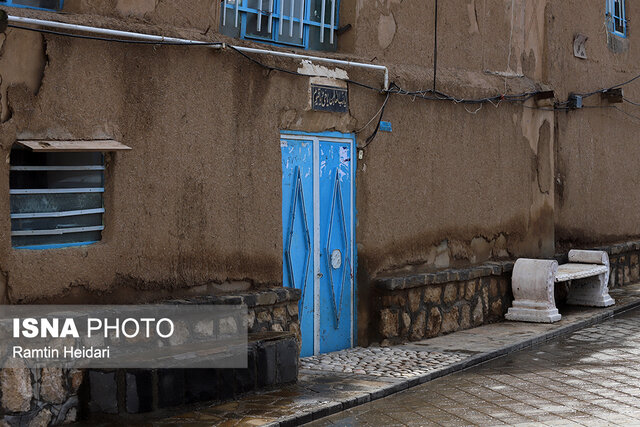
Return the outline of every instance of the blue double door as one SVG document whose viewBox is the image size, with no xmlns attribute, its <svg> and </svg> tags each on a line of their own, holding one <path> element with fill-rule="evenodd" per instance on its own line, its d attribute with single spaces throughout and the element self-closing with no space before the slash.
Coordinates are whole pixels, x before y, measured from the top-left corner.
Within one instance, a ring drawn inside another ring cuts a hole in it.
<svg viewBox="0 0 640 427">
<path fill-rule="evenodd" d="M 355 218 L 355 142 L 351 136 L 338 133 L 309 134 L 298 132 L 282 132 L 280 141 L 282 157 L 283 280 L 285 286 L 299 288 L 302 294 L 299 309 L 300 326 L 302 337 L 301 355 L 306 356 L 349 348 L 354 345 L 355 311 L 355 281 L 356 249 L 354 244 Z"/>
</svg>

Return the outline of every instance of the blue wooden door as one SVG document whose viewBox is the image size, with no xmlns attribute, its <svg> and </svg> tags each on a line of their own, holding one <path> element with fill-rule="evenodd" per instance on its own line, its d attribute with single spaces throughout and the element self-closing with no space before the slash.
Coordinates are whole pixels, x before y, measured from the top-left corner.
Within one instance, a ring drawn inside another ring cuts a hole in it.
<svg viewBox="0 0 640 427">
<path fill-rule="evenodd" d="M 355 207 L 354 180 L 355 170 L 354 141 L 350 136 L 336 133 L 314 134 L 283 132 L 281 136 L 282 171 L 283 271 L 284 285 L 301 289 L 302 293 L 299 312 L 302 338 L 301 356 L 305 356 L 344 349 L 354 346 L 355 310 L 355 275 L 356 255 L 354 241 Z"/>
</svg>

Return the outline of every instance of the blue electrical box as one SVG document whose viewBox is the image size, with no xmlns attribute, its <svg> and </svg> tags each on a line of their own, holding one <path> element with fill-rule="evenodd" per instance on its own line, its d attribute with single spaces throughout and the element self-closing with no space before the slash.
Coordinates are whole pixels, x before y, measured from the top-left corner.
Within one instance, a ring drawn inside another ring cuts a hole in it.
<svg viewBox="0 0 640 427">
<path fill-rule="evenodd" d="M 392 132 L 392 126 L 391 122 L 385 121 L 381 121 L 380 123 L 379 130 L 383 132 Z"/>
<path fill-rule="evenodd" d="M 579 109 L 583 108 L 583 96 L 581 95 L 574 94 L 570 94 L 568 98 L 568 108 L 573 109 Z"/>
</svg>

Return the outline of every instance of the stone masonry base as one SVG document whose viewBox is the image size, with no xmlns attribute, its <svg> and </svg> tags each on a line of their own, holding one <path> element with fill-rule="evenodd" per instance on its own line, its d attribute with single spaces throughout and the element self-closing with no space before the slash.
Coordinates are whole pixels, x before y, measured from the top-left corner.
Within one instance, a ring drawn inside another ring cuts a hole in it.
<svg viewBox="0 0 640 427">
<path fill-rule="evenodd" d="M 377 295 L 378 336 L 373 338 L 383 339 L 383 343 L 393 343 L 405 341 L 416 341 L 431 337 L 477 326 L 502 319 L 512 300 L 510 278 L 513 262 L 502 262 L 482 265 L 465 269 L 452 269 L 431 273 L 416 274 L 406 277 L 379 278 L 376 283 Z"/>
<path fill-rule="evenodd" d="M 232 399 L 241 394 L 282 384 L 296 381 L 300 343 L 300 333 L 298 313 L 299 290 L 287 288 L 275 288 L 237 295 L 223 295 L 196 297 L 167 303 L 196 304 L 245 304 L 248 310 L 247 328 L 250 335 L 249 344 L 249 369 L 243 370 L 125 370 L 118 371 L 63 369 L 58 368 L 30 369 L 24 364 L 9 368 L 0 369 L 0 427 L 59 425 L 76 421 L 85 412 L 125 414 L 140 413 L 196 401 Z"/>
</svg>

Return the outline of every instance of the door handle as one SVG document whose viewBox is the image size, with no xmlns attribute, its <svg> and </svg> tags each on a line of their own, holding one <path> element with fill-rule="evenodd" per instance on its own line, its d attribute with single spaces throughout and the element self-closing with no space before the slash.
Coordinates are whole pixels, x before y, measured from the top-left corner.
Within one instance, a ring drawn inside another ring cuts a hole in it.
<svg viewBox="0 0 640 427">
<path fill-rule="evenodd" d="M 322 278 L 323 276 L 323 274 L 322 273 L 318 273 L 317 276 L 317 278 Z"/>
</svg>

